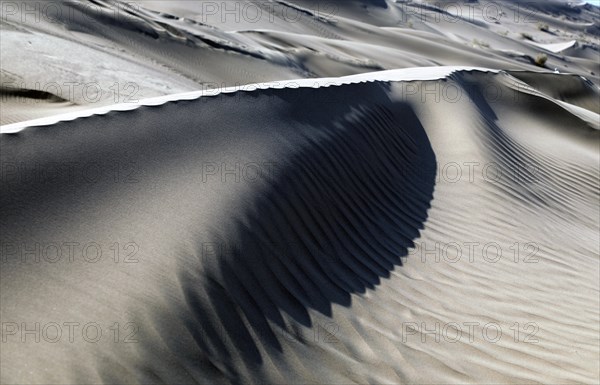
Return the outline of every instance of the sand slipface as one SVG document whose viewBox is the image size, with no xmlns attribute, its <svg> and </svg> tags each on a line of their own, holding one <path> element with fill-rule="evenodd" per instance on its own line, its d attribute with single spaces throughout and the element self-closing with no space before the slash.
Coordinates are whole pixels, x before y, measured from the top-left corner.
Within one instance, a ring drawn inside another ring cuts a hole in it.
<svg viewBox="0 0 600 385">
<path fill-rule="evenodd" d="M 0 379 L 1 383 L 56 384 L 374 383 L 449 384 L 598 383 L 600 367 L 600 189 L 598 54 L 598 8 L 560 2 L 403 2 L 355 0 L 342 3 L 296 0 L 283 2 L 142 1 L 3 2 L 1 23 L 0 204 Z M 544 65 L 534 64 L 539 54 L 548 56 Z"/>
</svg>

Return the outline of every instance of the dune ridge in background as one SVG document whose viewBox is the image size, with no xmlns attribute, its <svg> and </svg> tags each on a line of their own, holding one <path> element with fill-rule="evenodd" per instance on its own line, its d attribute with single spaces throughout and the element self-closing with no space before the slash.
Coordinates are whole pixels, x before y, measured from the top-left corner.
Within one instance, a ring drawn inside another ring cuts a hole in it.
<svg viewBox="0 0 600 385">
<path fill-rule="evenodd" d="M 131 102 L 155 96 L 301 78 L 336 77 L 390 69 L 445 65 L 548 72 L 574 73 L 585 77 L 596 84 L 600 84 L 598 8 L 590 5 L 568 5 L 559 1 L 529 2 L 418 2 L 364 1 L 327 2 L 312 0 L 277 1 L 147 1 L 125 2 L 112 0 L 52 2 L 52 8 L 39 1 L 28 0 L 4 4 L 0 21 L 2 36 L 2 70 L 0 75 L 3 112 L 0 124 L 14 123 L 87 107 Z M 535 58 L 543 53 L 549 57 L 544 68 L 535 66 Z M 42 97 L 32 91 L 49 93 Z M 548 28 L 543 32 L 538 25 L 544 25 Z"/>
<path fill-rule="evenodd" d="M 2 88 L 0 228 L 2 258 L 0 271 L 1 383 L 60 384 L 104 383 L 191 384 L 245 383 L 288 384 L 410 383 L 415 384 L 598 383 L 600 367 L 600 236 L 600 136 L 597 44 L 578 41 L 569 55 L 548 52 L 549 66 L 560 67 L 560 74 L 529 64 L 539 49 L 520 39 L 498 37 L 492 25 L 474 21 L 453 23 L 413 20 L 412 28 L 397 22 L 418 7 L 441 13 L 434 5 L 360 0 L 344 2 L 332 19 L 314 11 L 317 1 L 278 1 L 271 22 L 250 26 L 197 15 L 202 2 L 141 2 L 122 20 L 109 11 L 127 6 L 120 2 L 95 0 L 93 8 L 82 2 L 64 3 L 73 14 L 61 23 L 2 21 L 2 76 L 31 80 L 94 82 L 103 90 L 129 80 L 139 86 L 136 100 L 116 100 L 108 94 L 91 103 L 25 88 Z M 538 16 L 566 34 L 577 31 L 590 38 L 597 31 L 592 8 L 545 1 Z M 69 59 L 55 54 L 44 68 L 15 47 L 29 39 L 74 53 Z M 490 40 L 490 49 L 467 46 L 464 29 Z M 532 30 L 539 44 L 551 44 L 536 27 L 512 23 L 511 34 Z M 312 16 L 290 24 L 278 13 L 291 8 Z"/>
</svg>

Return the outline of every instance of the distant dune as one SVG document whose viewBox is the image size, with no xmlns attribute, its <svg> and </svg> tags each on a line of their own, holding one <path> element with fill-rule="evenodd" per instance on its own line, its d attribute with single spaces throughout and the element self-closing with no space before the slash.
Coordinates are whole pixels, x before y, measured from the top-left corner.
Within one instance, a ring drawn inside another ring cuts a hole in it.
<svg viewBox="0 0 600 385">
<path fill-rule="evenodd" d="M 579 74 L 600 85 L 598 9 L 590 5 L 576 6 L 557 1 L 502 2 L 364 1 L 325 2 L 316 0 L 215 2 L 186 0 L 122 2 L 113 0 L 45 2 L 29 1 L 2 3 L 2 63 L 0 96 L 3 102 L 2 125 L 93 106 L 135 102 L 139 99 L 182 92 L 302 78 L 334 77 L 389 69 L 442 65 L 470 66 L 509 70 L 554 71 Z M 578 46 L 566 52 L 555 52 L 551 47 L 576 40 Z M 544 53 L 548 58 L 543 67 L 535 66 L 535 58 Z M 44 92 L 33 95 L 29 90 Z"/>
<path fill-rule="evenodd" d="M 55 3 L 61 17 L 39 2 L 2 3 L 0 181 L 0 314 L 2 330 L 1 383 L 53 384 L 398 384 L 595 384 L 600 380 L 600 105 L 597 7 L 549 1 L 534 4 L 467 2 L 451 7 L 432 2 L 365 0 L 327 3 L 314 0 L 232 2 L 226 15 L 219 2 L 161 1 L 122 2 L 97 0 Z M 22 20 L 25 5 L 38 8 L 39 20 Z M 496 20 L 482 10 L 499 10 Z"/>
</svg>

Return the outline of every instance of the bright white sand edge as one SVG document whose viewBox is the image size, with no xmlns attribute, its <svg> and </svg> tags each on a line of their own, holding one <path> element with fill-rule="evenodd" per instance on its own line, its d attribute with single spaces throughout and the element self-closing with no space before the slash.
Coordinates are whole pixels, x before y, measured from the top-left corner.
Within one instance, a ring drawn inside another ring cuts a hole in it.
<svg viewBox="0 0 600 385">
<path fill-rule="evenodd" d="M 233 87 L 228 87 L 187 92 L 142 99 L 133 102 L 116 104 L 81 110 L 0 126 L 0 134 L 11 134 L 16 133 L 28 127 L 52 125 L 64 121 L 69 121 L 94 115 L 102 115 L 115 111 L 127 111 L 136 109 L 143 106 L 156 106 L 175 101 L 193 100 L 203 97 L 208 97 L 242 91 L 247 92 L 262 89 L 303 88 L 317 88 L 353 84 L 367 82 L 402 82 L 439 80 L 447 77 L 456 72 L 464 72 L 501 73 L 506 71 L 479 67 L 459 66 L 439 66 L 437 67 L 420 67 L 380 71 L 340 77 L 313 78 L 286 80 L 250 84 Z M 600 116 L 596 113 L 563 101 L 557 100 L 541 93 L 545 98 L 556 103 L 596 128 L 600 129 Z"/>
<path fill-rule="evenodd" d="M 217 89 L 195 91 L 161 96 L 138 100 L 137 102 L 116 104 L 72 112 L 0 126 L 0 134 L 16 133 L 28 127 L 51 125 L 63 121 L 69 121 L 80 118 L 95 115 L 102 115 L 114 111 L 124 111 L 133 110 L 143 106 L 155 106 L 164 104 L 168 102 L 184 100 L 193 100 L 201 97 L 214 96 L 223 93 L 231 93 L 241 91 L 253 91 L 259 89 L 306 88 L 315 88 L 376 81 L 411 81 L 434 80 L 442 79 L 458 71 L 476 71 L 497 73 L 501 71 L 486 68 L 462 66 L 441 66 L 439 67 L 422 67 L 390 70 L 373 72 L 341 77 L 313 78 L 277 81 L 244 85 L 237 87 L 229 87 Z"/>
</svg>

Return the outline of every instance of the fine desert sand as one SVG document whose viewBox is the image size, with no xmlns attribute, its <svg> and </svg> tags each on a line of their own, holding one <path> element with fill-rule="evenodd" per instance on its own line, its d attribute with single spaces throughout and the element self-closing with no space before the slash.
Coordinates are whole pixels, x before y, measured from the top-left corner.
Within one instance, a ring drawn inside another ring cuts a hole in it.
<svg viewBox="0 0 600 385">
<path fill-rule="evenodd" d="M 184 1 L 27 1 L 1 1 L 0 200 L 0 381 L 5 384 L 594 384 L 600 382 L 600 8 L 586 3 L 559 1 L 396 1 L 388 0 Z"/>
</svg>

